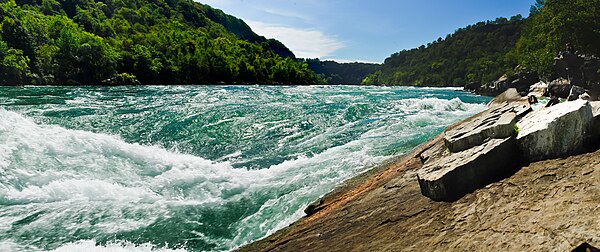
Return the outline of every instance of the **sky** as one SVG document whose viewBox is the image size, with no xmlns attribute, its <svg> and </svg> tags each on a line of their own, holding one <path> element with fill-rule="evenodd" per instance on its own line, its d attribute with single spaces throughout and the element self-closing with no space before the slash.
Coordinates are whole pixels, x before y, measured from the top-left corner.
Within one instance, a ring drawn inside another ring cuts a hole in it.
<svg viewBox="0 0 600 252">
<path fill-rule="evenodd" d="M 393 53 L 406 49 L 416 48 L 452 33 L 459 28 L 482 21 L 493 20 L 499 17 L 509 17 L 520 14 L 527 18 L 531 6 L 536 0 L 196 0 L 242 19 L 259 35 L 280 40 L 300 58 L 310 58 L 331 59 L 340 62 L 370 62 L 381 63 Z"/>
</svg>

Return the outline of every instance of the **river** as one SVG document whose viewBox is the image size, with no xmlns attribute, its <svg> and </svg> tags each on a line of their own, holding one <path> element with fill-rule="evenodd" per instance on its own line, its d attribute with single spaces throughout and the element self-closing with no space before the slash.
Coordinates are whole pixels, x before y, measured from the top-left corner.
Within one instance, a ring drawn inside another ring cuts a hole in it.
<svg viewBox="0 0 600 252">
<path fill-rule="evenodd" d="M 301 218 L 305 207 L 346 180 L 361 173 L 391 157 L 401 155 L 438 134 L 447 126 L 483 110 L 489 98 L 473 95 L 456 89 L 440 88 L 333 86 L 142 86 L 138 87 L 0 87 L 0 251 L 172 251 L 227 251 L 266 236 Z"/>
</svg>

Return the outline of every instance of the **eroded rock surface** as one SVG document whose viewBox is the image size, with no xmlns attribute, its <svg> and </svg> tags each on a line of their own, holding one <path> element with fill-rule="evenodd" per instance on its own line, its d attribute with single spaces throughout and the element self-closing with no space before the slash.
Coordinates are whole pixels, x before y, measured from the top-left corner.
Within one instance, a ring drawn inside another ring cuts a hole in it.
<svg viewBox="0 0 600 252">
<path fill-rule="evenodd" d="M 572 86 L 571 82 L 568 79 L 560 78 L 549 83 L 548 90 L 550 96 L 555 96 L 561 98 L 566 98 L 569 96 Z"/>
<path fill-rule="evenodd" d="M 563 103 L 547 108 L 537 110 L 523 117 L 517 124 L 520 131 L 517 137 L 517 142 L 522 153 L 526 160 L 531 161 L 535 161 L 558 157 L 573 153 L 582 147 L 586 136 L 591 130 L 593 118 L 592 108 L 589 102 L 581 100 Z"/>
<path fill-rule="evenodd" d="M 382 184 L 367 191 L 344 204 L 327 210 L 320 218 L 305 218 L 292 226 L 269 237 L 240 249 L 244 251 L 418 251 L 425 249 L 433 251 L 554 251 L 571 251 L 585 242 L 597 246 L 600 242 L 600 170 L 600 151 L 562 159 L 537 162 L 522 168 L 511 177 L 491 184 L 452 203 L 434 202 L 421 195 L 419 186 L 415 181 L 415 166 L 402 169 L 392 168 L 395 173 L 390 180 L 380 179 Z"/>
<path fill-rule="evenodd" d="M 505 104 L 500 106 L 489 109 L 476 116 L 469 119 L 453 129 L 446 131 L 444 138 L 446 147 L 453 153 L 463 151 L 482 144 L 488 139 L 500 139 L 509 137 L 515 134 L 514 126 L 517 120 L 517 115 L 514 109 L 514 105 Z"/>
<path fill-rule="evenodd" d="M 498 96 L 497 96 L 491 101 L 488 103 L 488 107 L 499 106 L 497 105 L 502 105 L 507 102 L 511 102 L 520 100 L 522 97 L 519 93 L 516 88 L 510 88 Z"/>
<path fill-rule="evenodd" d="M 520 154 L 516 145 L 514 138 L 510 137 L 505 139 L 492 139 L 483 144 L 458 153 L 454 153 L 450 155 L 427 164 L 417 172 L 418 179 L 422 194 L 436 201 L 452 201 L 458 199 L 468 193 L 500 179 L 514 171 L 520 164 Z"/>
<path fill-rule="evenodd" d="M 548 91 L 548 84 L 544 82 L 538 82 L 530 87 L 528 96 L 532 96 L 532 95 L 538 98 L 547 95 Z"/>
</svg>

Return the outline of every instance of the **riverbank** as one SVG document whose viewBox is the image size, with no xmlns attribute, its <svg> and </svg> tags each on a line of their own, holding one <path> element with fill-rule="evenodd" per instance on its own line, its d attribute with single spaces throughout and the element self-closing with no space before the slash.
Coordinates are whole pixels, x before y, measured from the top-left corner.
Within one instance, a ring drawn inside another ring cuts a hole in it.
<svg viewBox="0 0 600 252">
<path fill-rule="evenodd" d="M 490 185 L 453 203 L 434 202 L 421 195 L 418 184 L 414 183 L 415 171 L 419 166 L 409 166 L 397 172 L 397 177 L 367 191 L 359 198 L 332 209 L 316 218 L 305 218 L 298 223 L 267 238 L 243 248 L 239 251 L 414 251 L 422 248 L 467 251 L 483 251 L 492 247 L 499 250 L 511 251 L 528 250 L 551 251 L 569 251 L 585 242 L 592 244 L 600 243 L 600 226 L 597 217 L 600 212 L 600 187 L 596 184 L 600 177 L 600 150 L 563 159 L 557 159 L 533 163 L 524 167 L 512 177 Z"/>
<path fill-rule="evenodd" d="M 600 178 L 600 153 L 594 145 L 586 147 L 579 155 L 525 164 L 507 178 L 498 180 L 455 201 L 445 202 L 436 202 L 422 195 L 422 189 L 417 182 L 417 172 L 424 166 L 420 154 L 430 147 L 443 144 L 443 133 L 401 160 L 384 165 L 371 174 L 366 174 L 355 179 L 338 191 L 328 195 L 317 205 L 315 213 L 264 239 L 241 248 L 240 251 L 414 251 L 422 248 L 465 251 L 481 251 L 491 248 L 510 251 L 532 250 L 549 251 L 570 251 L 585 243 L 600 244 L 600 223 L 596 217 L 600 212 L 600 188 L 597 184 Z"/>
</svg>

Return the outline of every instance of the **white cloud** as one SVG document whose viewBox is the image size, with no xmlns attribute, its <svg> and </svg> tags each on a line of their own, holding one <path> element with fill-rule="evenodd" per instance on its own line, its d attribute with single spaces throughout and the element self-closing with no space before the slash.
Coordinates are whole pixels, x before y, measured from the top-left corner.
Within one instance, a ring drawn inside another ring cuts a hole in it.
<svg viewBox="0 0 600 252">
<path fill-rule="evenodd" d="M 250 20 L 246 20 L 246 22 L 253 30 L 257 34 L 270 38 L 274 38 L 280 41 L 293 51 L 296 56 L 300 58 L 322 58 L 330 56 L 333 56 L 336 51 L 345 47 L 344 43 L 336 38 L 325 34 L 322 32 L 315 29 L 305 29 L 290 27 L 278 24 L 271 24 Z"/>
<path fill-rule="evenodd" d="M 287 19 L 294 18 L 292 19 L 297 19 L 308 23 L 312 22 L 312 18 L 310 18 L 310 17 L 293 11 L 289 11 L 284 9 L 277 9 L 265 8 L 261 10 L 269 15 L 283 17 Z"/>
</svg>

